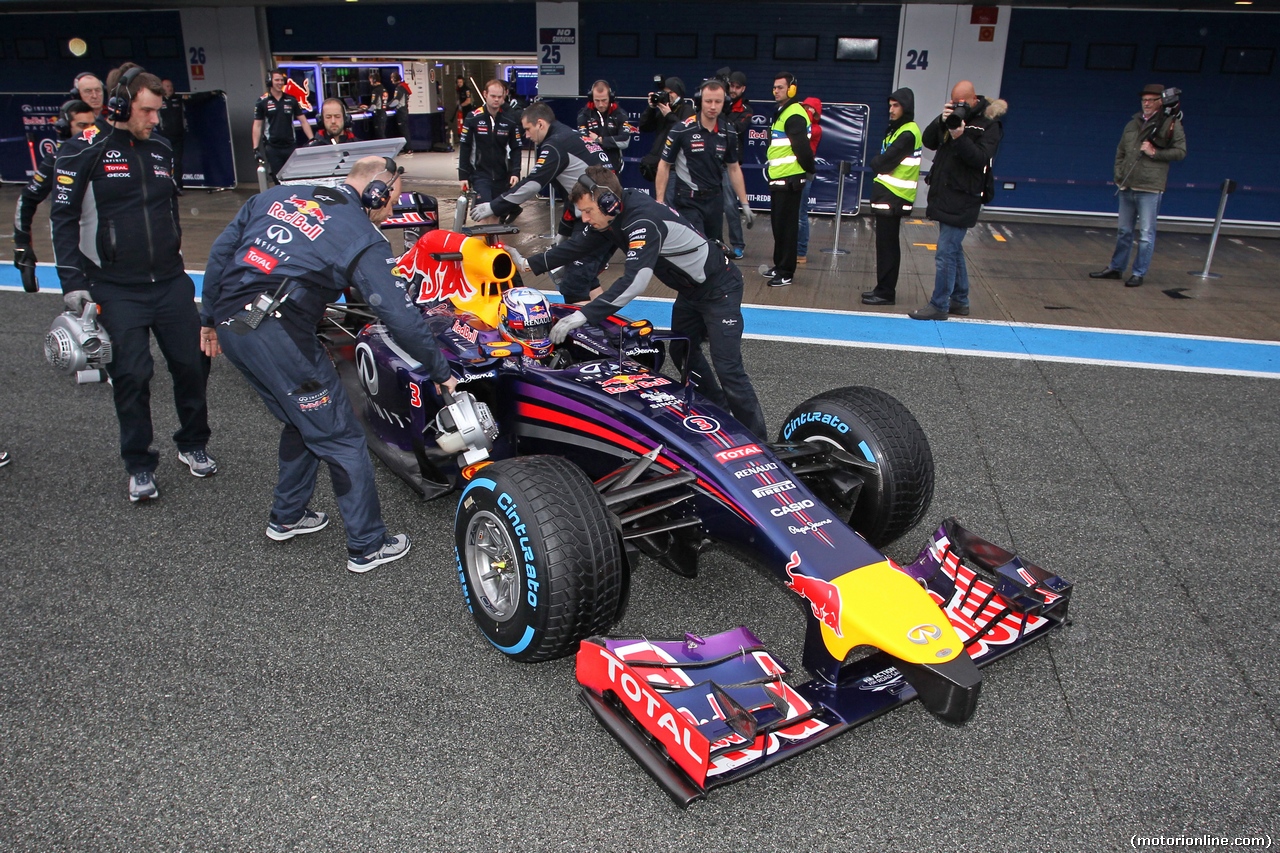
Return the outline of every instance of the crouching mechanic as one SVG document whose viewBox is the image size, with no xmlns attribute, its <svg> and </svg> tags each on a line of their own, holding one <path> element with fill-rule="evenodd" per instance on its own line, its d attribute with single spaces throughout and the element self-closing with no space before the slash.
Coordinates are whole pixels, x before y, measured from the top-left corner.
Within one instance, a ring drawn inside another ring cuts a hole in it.
<svg viewBox="0 0 1280 853">
<path fill-rule="evenodd" d="M 743 425 L 762 440 L 766 437 L 766 426 L 758 398 L 742 363 L 741 344 L 743 325 L 741 306 L 743 279 L 718 245 L 712 244 L 675 211 L 635 189 L 623 191 L 616 176 L 604 167 L 592 166 L 569 194 L 587 225 L 561 245 L 526 259 L 507 247 L 518 267 L 539 275 L 579 258 L 626 249 L 625 271 L 610 288 L 578 311 L 558 321 L 551 331 L 552 343 L 561 344 L 571 330 L 589 323 L 597 325 L 645 291 L 654 276 L 678 293 L 672 311 L 672 332 L 689 338 L 689 346 L 673 343 L 672 356 L 679 365 L 687 358 L 699 392 L 716 404 L 728 408 Z M 703 340 L 709 343 L 715 376 L 700 351 Z"/>
<path fill-rule="evenodd" d="M 365 437 L 333 365 L 314 332 L 327 305 L 346 287 L 357 287 L 399 347 L 426 366 L 438 388 L 453 390 L 457 383 L 425 322 L 392 272 L 392 248 L 376 227 L 389 216 L 400 190 L 399 169 L 391 159 L 371 157 L 359 160 L 340 187 L 282 186 L 254 196 L 214 243 L 205 274 L 202 315 L 205 327 L 215 327 L 221 348 L 262 397 L 269 410 L 284 424 L 279 445 L 279 476 L 266 535 L 277 542 L 321 530 L 329 523 L 326 514 L 308 509 L 320 460 L 328 464 L 335 494 L 347 531 L 349 571 L 362 572 L 403 557 L 411 546 L 407 534 L 389 536 L 383 522 Z"/>
<path fill-rule="evenodd" d="M 568 198 L 578 180 L 591 165 L 609 166 L 608 155 L 599 144 L 584 139 L 572 128 L 558 122 L 549 106 L 544 103 L 534 103 L 523 111 L 521 121 L 525 134 L 539 148 L 535 168 L 509 191 L 487 203 L 478 204 L 472 211 L 472 217 L 477 223 L 493 216 L 513 217 L 521 211 L 520 205 L 530 200 L 554 181 L 559 186 L 558 197 Z M 598 272 L 608 256 L 583 258 L 557 279 L 566 302 L 585 302 L 589 297 L 590 291 L 598 285 Z M 573 215 L 572 205 L 567 204 L 557 231 L 562 239 L 581 227 Z"/>
</svg>

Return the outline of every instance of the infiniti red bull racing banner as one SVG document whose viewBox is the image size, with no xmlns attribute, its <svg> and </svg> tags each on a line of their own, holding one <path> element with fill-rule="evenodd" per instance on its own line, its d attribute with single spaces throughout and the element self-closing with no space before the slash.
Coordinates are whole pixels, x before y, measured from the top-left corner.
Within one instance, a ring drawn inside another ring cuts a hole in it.
<svg viewBox="0 0 1280 853">
<path fill-rule="evenodd" d="M 0 94 L 0 181 L 8 183 L 27 183 L 33 171 L 32 152 L 38 162 L 56 143 L 55 125 L 60 107 L 69 97 L 65 94 Z M 186 188 L 230 188 L 236 185 L 233 151 L 225 92 L 198 93 L 186 101 L 187 132 L 184 138 L 182 169 Z"/>
</svg>

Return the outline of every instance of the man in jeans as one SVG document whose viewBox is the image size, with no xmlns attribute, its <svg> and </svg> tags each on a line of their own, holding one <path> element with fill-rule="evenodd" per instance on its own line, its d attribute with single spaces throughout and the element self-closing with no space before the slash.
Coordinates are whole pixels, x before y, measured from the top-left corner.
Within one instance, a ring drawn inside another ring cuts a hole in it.
<svg viewBox="0 0 1280 853">
<path fill-rule="evenodd" d="M 913 320 L 946 320 L 950 314 L 969 315 L 969 284 L 962 245 L 967 230 L 976 224 L 982 205 L 987 178 L 1002 136 L 1001 118 L 1007 110 L 1007 102 L 978 96 L 971 81 L 961 81 L 953 87 L 950 101 L 922 134 L 923 146 L 936 152 L 928 180 L 929 186 L 927 216 L 938 223 L 939 231 L 935 261 L 935 286 L 929 304 L 909 314 Z"/>
<path fill-rule="evenodd" d="M 1153 83 L 1143 89 L 1141 95 L 1141 112 L 1135 114 L 1125 128 L 1116 151 L 1114 181 L 1118 188 L 1119 214 L 1116 248 L 1106 269 L 1088 274 L 1094 279 L 1120 279 L 1129 263 L 1136 227 L 1137 233 L 1137 250 L 1130 277 L 1124 282 L 1127 287 L 1137 287 L 1143 283 L 1154 251 L 1158 210 L 1167 179 L 1170 162 L 1183 160 L 1186 155 L 1185 135 L 1175 103 L 1171 109 L 1163 109 L 1163 86 Z"/>
</svg>

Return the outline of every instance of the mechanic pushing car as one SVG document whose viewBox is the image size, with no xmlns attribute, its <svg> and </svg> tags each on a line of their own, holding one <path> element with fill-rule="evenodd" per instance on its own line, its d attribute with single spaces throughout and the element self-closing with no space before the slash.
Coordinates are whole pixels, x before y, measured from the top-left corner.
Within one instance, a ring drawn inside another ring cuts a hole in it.
<svg viewBox="0 0 1280 853">
<path fill-rule="evenodd" d="M 407 534 L 389 535 L 382 519 L 367 442 L 338 376 L 315 332 L 327 305 L 349 286 L 357 287 L 399 346 L 424 365 L 437 386 L 452 392 L 457 384 L 422 316 L 391 271 L 394 260 L 390 246 L 377 227 L 390 216 L 400 188 L 400 168 L 390 158 L 370 157 L 359 160 L 340 187 L 280 186 L 252 197 L 213 245 L 205 275 L 202 316 L 205 327 L 216 327 L 221 347 L 283 425 L 279 448 L 279 476 L 266 535 L 277 542 L 322 530 L 329 517 L 308 507 L 321 459 L 329 465 L 334 491 L 347 531 L 349 571 L 361 573 L 404 556 L 412 544 Z"/>
<path fill-rule="evenodd" d="M 627 250 L 624 274 L 608 289 L 578 311 L 558 321 L 550 334 L 554 344 L 562 343 L 570 331 L 587 323 L 597 325 L 645 291 L 654 276 L 678 293 L 672 309 L 672 332 L 689 338 L 689 350 L 679 342 L 672 342 L 672 357 L 680 364 L 688 353 L 690 372 L 699 391 L 714 403 L 727 407 L 746 428 L 763 440 L 766 436 L 766 425 L 757 396 L 743 365 L 741 350 L 743 323 L 741 304 L 743 285 L 741 274 L 719 246 L 701 235 L 678 213 L 637 190 L 623 190 L 616 176 L 606 168 L 592 165 L 574 187 L 569 197 L 587 224 L 565 243 L 526 259 L 507 246 L 518 267 L 540 274 L 582 258 L 599 256 L 620 248 Z M 709 343 L 715 376 L 700 351 L 703 340 Z"/>
<path fill-rule="evenodd" d="M 520 119 L 525 135 L 538 147 L 535 165 L 528 175 L 510 190 L 487 203 L 478 204 L 472 211 L 472 219 L 480 223 L 493 216 L 513 217 L 521 211 L 520 205 L 532 199 L 554 181 L 566 198 L 578 179 L 592 165 L 608 166 L 609 160 L 606 151 L 598 144 L 585 139 L 573 128 L 558 122 L 548 105 L 536 102 L 524 110 Z M 604 257 L 583 258 L 560 281 L 561 292 L 567 302 L 586 302 L 590 297 L 590 291 L 599 284 L 597 274 L 605 261 Z M 582 226 L 573 216 L 572 205 L 566 205 L 559 227 L 557 240 L 567 237 Z"/>
</svg>

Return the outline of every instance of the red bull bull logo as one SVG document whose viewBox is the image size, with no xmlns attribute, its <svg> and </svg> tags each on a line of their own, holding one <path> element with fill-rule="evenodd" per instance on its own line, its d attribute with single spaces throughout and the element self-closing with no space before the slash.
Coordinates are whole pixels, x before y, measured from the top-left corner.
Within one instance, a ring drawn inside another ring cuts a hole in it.
<svg viewBox="0 0 1280 853">
<path fill-rule="evenodd" d="M 475 295 L 475 289 L 468 284 L 457 262 L 436 260 L 430 256 L 434 252 L 439 253 L 441 249 L 426 241 L 420 241 L 403 255 L 392 269 L 393 275 L 406 281 L 408 287 L 418 290 L 414 300 L 418 303 L 434 302 L 452 298 L 468 299 Z"/>
<path fill-rule="evenodd" d="M 788 578 L 787 586 L 809 602 L 813 615 L 834 632 L 837 637 L 843 637 L 841 626 L 842 604 L 840 590 L 831 582 L 818 578 L 796 573 L 792 570 L 800 567 L 801 559 L 797 551 L 793 551 L 785 567 Z"/>
<path fill-rule="evenodd" d="M 295 98 L 303 109 L 309 112 L 313 109 L 308 91 L 292 79 L 287 79 L 283 89 L 283 93 Z"/>
<path fill-rule="evenodd" d="M 321 208 L 319 203 L 311 199 L 300 199 L 294 194 L 283 202 L 273 202 L 267 211 L 268 215 L 292 226 L 313 242 L 324 230 L 323 224 L 329 217 Z"/>
</svg>

